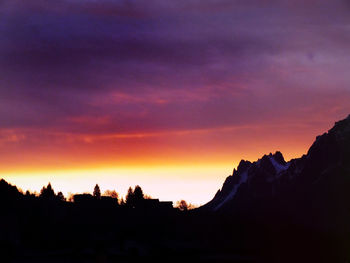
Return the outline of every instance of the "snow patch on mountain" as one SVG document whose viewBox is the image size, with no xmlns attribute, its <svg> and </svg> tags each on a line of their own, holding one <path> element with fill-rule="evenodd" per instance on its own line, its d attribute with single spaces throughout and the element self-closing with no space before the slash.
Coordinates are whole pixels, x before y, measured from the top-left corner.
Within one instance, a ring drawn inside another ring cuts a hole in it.
<svg viewBox="0 0 350 263">
<path fill-rule="evenodd" d="M 289 162 L 284 165 L 276 161 L 273 156 L 270 156 L 269 159 L 274 167 L 276 171 L 277 175 L 278 176 L 281 172 L 286 170 L 288 169 L 290 164 Z"/>
<path fill-rule="evenodd" d="M 234 186 L 232 190 L 225 198 L 225 199 L 214 208 L 214 211 L 217 211 L 221 207 L 227 202 L 232 199 L 233 199 L 236 194 L 239 187 L 242 183 L 246 183 L 248 179 L 248 171 L 244 171 L 240 176 L 240 181 Z"/>
</svg>

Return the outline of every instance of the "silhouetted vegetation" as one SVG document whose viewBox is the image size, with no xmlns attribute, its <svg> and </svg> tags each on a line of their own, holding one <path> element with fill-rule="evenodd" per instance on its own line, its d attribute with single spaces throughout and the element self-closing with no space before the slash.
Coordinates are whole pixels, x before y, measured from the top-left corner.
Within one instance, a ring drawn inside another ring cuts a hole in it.
<svg viewBox="0 0 350 263">
<path fill-rule="evenodd" d="M 175 207 L 182 211 L 185 211 L 190 210 L 196 208 L 193 204 L 189 203 L 188 204 L 185 200 L 181 200 L 176 202 L 176 206 Z"/>
<path fill-rule="evenodd" d="M 133 189 L 130 186 L 127 193 L 125 202 L 127 206 L 132 208 L 141 207 L 144 202 L 143 201 L 145 200 L 142 188 L 138 185 Z"/>
<path fill-rule="evenodd" d="M 58 192 L 57 195 L 57 199 L 61 201 L 66 201 L 66 199 L 63 194 L 62 192 Z"/>
<path fill-rule="evenodd" d="M 96 199 L 101 199 L 101 194 L 100 189 L 97 183 L 94 188 L 93 195 Z"/>
<path fill-rule="evenodd" d="M 113 198 L 117 200 L 119 199 L 119 197 L 118 193 L 114 190 L 106 190 L 103 195 L 106 196 L 108 196 Z"/>
<path fill-rule="evenodd" d="M 49 184 L 45 187 L 45 186 L 41 189 L 39 197 L 42 199 L 47 200 L 52 200 L 65 201 L 65 198 L 62 192 L 58 192 L 57 195 L 55 194 L 54 190 L 51 185 L 51 183 L 47 183 Z M 31 195 L 28 190 L 26 193 L 26 196 L 30 196 Z M 34 194 L 33 196 L 35 196 Z"/>
</svg>

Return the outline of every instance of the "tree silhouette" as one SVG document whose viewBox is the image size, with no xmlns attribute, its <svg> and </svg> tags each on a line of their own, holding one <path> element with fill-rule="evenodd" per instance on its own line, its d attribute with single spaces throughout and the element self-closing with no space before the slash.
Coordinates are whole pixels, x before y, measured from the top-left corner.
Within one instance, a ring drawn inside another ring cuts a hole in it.
<svg viewBox="0 0 350 263">
<path fill-rule="evenodd" d="M 45 186 L 41 189 L 39 197 L 43 198 L 44 199 L 53 199 L 55 198 L 55 194 L 53 189 L 50 183 L 49 183 L 46 188 Z"/>
<path fill-rule="evenodd" d="M 57 197 L 58 200 L 62 201 L 66 201 L 66 199 L 63 194 L 62 192 L 58 192 Z"/>
<path fill-rule="evenodd" d="M 145 194 L 144 195 L 144 199 L 153 199 L 153 197 L 151 195 Z"/>
<path fill-rule="evenodd" d="M 139 207 L 144 199 L 144 196 L 142 188 L 138 185 L 136 185 L 134 190 L 130 187 L 129 186 L 128 192 L 126 196 L 126 205 L 130 207 Z"/>
<path fill-rule="evenodd" d="M 182 211 L 185 211 L 190 210 L 195 208 L 195 205 L 194 205 L 190 203 L 188 203 L 184 200 L 181 200 L 176 202 L 176 206 L 174 206 Z"/>
<path fill-rule="evenodd" d="M 144 196 L 142 188 L 138 185 L 136 187 L 135 185 L 134 193 L 135 199 L 136 199 L 140 200 L 144 198 Z"/>
<path fill-rule="evenodd" d="M 130 188 L 129 186 L 128 190 L 125 200 L 126 205 L 130 207 L 134 207 L 135 202 L 133 201 L 135 200 L 134 196 L 134 192 L 131 186 Z"/>
<path fill-rule="evenodd" d="M 126 204 L 126 203 L 123 197 L 122 197 L 119 202 L 120 207 L 121 206 L 125 206 Z"/>
<path fill-rule="evenodd" d="M 101 198 L 101 194 L 100 189 L 97 183 L 94 188 L 93 195 L 96 199 L 100 199 Z"/>
<path fill-rule="evenodd" d="M 134 196 L 134 203 L 135 207 L 140 206 L 141 203 L 144 198 L 143 190 L 142 189 L 138 184 L 136 187 L 135 185 L 134 194 L 133 192 Z"/>
<path fill-rule="evenodd" d="M 113 198 L 118 199 L 119 197 L 118 193 L 114 190 L 106 190 L 103 195 L 105 196 L 109 196 Z"/>
</svg>

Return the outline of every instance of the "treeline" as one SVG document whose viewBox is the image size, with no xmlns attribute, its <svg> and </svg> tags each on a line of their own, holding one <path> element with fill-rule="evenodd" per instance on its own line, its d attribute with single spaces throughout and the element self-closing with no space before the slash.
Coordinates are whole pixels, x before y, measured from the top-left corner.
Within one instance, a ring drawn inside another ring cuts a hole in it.
<svg viewBox="0 0 350 263">
<path fill-rule="evenodd" d="M 66 198 L 62 192 L 60 191 L 56 194 L 50 182 L 47 186 L 43 186 L 39 193 L 33 193 L 28 190 L 24 193 L 23 191 L 1 179 L 0 182 L 0 195 L 6 195 L 5 199 L 17 198 L 22 195 L 29 199 L 37 199 L 52 201 L 77 203 L 81 202 L 98 201 L 107 201 L 111 204 L 123 207 L 133 208 L 148 207 L 156 205 L 157 202 L 164 205 L 173 206 L 171 202 L 159 202 L 159 199 L 154 199 L 150 196 L 144 193 L 141 186 L 137 185 L 133 188 L 129 186 L 125 199 L 118 194 L 115 190 L 107 190 L 102 193 L 98 184 L 95 185 L 92 194 L 88 193 L 78 194 L 71 194 Z M 184 211 L 196 208 L 194 205 L 183 200 L 176 201 L 175 208 Z"/>
</svg>

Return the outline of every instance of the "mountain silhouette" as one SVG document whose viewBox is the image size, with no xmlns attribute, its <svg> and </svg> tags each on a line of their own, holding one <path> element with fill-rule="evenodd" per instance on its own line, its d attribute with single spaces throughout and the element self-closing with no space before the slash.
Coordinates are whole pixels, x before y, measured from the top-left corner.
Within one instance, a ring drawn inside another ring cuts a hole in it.
<svg viewBox="0 0 350 263">
<path fill-rule="evenodd" d="M 216 194 L 212 200 L 200 208 L 201 210 L 223 213 L 230 213 L 239 214 L 247 210 L 251 213 L 265 209 L 275 215 L 277 213 L 287 215 L 294 219 L 297 223 L 305 224 L 309 227 L 336 228 L 340 231 L 350 231 L 348 220 L 350 220 L 350 207 L 348 203 L 350 196 L 350 115 L 345 119 L 335 123 L 334 127 L 322 135 L 318 136 L 306 154 L 299 158 L 286 162 L 281 152 L 271 153 L 254 162 L 242 160 L 230 176 L 226 178 L 222 187 Z"/>
</svg>

